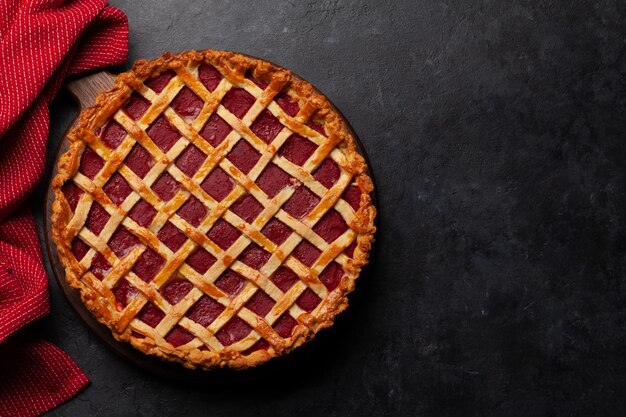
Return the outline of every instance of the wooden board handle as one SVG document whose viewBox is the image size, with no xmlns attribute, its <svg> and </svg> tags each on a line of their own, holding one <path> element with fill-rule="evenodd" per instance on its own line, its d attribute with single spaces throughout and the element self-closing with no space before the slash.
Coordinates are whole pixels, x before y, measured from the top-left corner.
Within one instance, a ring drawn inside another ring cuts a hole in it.
<svg viewBox="0 0 626 417">
<path fill-rule="evenodd" d="M 110 89 L 115 83 L 115 76 L 109 72 L 101 71 L 79 79 L 70 82 L 65 86 L 78 102 L 81 110 L 91 106 L 94 104 L 97 96 L 100 92 Z"/>
</svg>

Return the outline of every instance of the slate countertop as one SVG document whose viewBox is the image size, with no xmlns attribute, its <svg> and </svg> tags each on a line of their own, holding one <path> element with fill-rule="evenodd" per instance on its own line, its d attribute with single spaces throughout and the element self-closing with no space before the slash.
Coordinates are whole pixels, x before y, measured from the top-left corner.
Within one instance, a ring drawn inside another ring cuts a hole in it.
<svg viewBox="0 0 626 417">
<path fill-rule="evenodd" d="M 365 144 L 378 185 L 380 208 L 378 242 L 369 268 L 359 282 L 348 310 L 310 345 L 295 352 L 303 366 L 260 380 L 238 384 L 204 386 L 181 384 L 144 372 L 112 353 L 85 328 L 63 298 L 55 282 L 51 282 L 52 314 L 35 325 L 35 330 L 67 351 L 93 382 L 74 399 L 51 412 L 50 416 L 265 416 L 521 416 L 624 415 L 626 411 L 626 282 L 625 176 L 626 88 L 626 3 L 615 1 L 374 1 L 256 2 L 110 1 L 128 15 L 131 29 L 129 63 L 140 58 L 154 58 L 164 51 L 211 48 L 233 50 L 262 57 L 293 70 L 318 87 L 342 110 Z M 62 93 L 51 107 L 50 155 L 77 110 L 67 93 Z"/>
</svg>

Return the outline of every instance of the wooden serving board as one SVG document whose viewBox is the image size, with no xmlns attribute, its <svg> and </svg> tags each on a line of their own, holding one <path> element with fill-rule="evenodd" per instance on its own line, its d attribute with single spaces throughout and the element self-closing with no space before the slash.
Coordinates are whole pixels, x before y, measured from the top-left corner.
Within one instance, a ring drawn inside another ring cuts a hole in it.
<svg viewBox="0 0 626 417">
<path fill-rule="evenodd" d="M 300 375 L 308 373 L 321 365 L 325 354 L 315 355 L 314 351 L 324 349 L 319 340 L 324 333 L 331 333 L 327 330 L 316 336 L 315 341 L 297 349 L 285 357 L 272 360 L 268 363 L 244 372 L 220 369 L 209 372 L 187 369 L 178 364 L 164 361 L 152 356 L 146 355 L 135 349 L 129 343 L 116 341 L 108 328 L 97 321 L 82 303 L 79 292 L 68 285 L 65 279 L 65 272 L 58 258 L 56 248 L 52 239 L 51 224 L 52 204 L 55 197 L 50 180 L 56 176 L 58 158 L 69 149 L 67 134 L 78 121 L 78 114 L 83 110 L 93 105 L 99 93 L 112 87 L 115 81 L 115 75 L 103 71 L 78 79 L 67 84 L 66 88 L 76 100 L 79 106 L 79 112 L 63 135 L 56 151 L 55 161 L 51 171 L 46 197 L 44 201 L 44 237 L 47 254 L 57 282 L 68 302 L 89 329 L 93 332 L 112 350 L 127 360 L 148 371 L 181 381 L 220 384 L 234 384 L 261 381 L 265 383 L 272 380 L 290 380 L 288 374 Z M 367 159 L 364 148 L 353 129 L 349 127 L 356 141 L 358 151 Z M 373 194 L 372 199 L 375 206 L 379 210 L 377 195 Z M 298 357 L 313 354 L 313 362 Z M 373 173 L 369 170 L 370 176 L 374 182 Z M 339 109 L 334 109 L 340 114 Z"/>
</svg>

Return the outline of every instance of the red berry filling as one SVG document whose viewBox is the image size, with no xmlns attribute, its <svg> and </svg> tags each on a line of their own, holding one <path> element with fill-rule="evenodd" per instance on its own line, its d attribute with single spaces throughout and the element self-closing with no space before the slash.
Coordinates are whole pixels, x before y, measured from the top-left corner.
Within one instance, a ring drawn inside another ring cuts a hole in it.
<svg viewBox="0 0 626 417">
<path fill-rule="evenodd" d="M 150 106 L 151 103 L 149 101 L 139 94 L 134 92 L 129 99 L 124 107 L 124 109 L 126 112 L 132 119 L 137 120 L 145 113 Z"/>
<path fill-rule="evenodd" d="M 267 143 L 271 143 L 281 130 L 283 129 L 283 125 L 279 121 L 268 109 L 263 110 L 254 122 L 250 127 L 253 133 L 262 140 Z"/>
<path fill-rule="evenodd" d="M 72 211 L 75 211 L 77 205 L 80 198 L 84 192 L 84 191 L 73 182 L 68 180 L 63 186 L 62 191 L 65 196 Z"/>
<path fill-rule="evenodd" d="M 208 296 L 204 295 L 188 310 L 185 316 L 203 326 L 206 327 L 210 324 L 224 311 L 225 307 L 221 304 Z"/>
<path fill-rule="evenodd" d="M 181 301 L 193 288 L 193 285 L 188 281 L 184 279 L 173 279 L 160 289 L 160 292 L 163 296 L 170 304 L 174 305 Z"/>
<path fill-rule="evenodd" d="M 292 233 L 292 229 L 290 228 L 279 220 L 273 217 L 263 228 L 260 232 L 264 235 L 274 243 L 278 245 L 282 244 Z"/>
<path fill-rule="evenodd" d="M 168 152 L 181 136 L 177 129 L 162 115 L 157 118 L 157 120 L 145 131 L 148 135 L 157 146 L 164 152 Z"/>
<path fill-rule="evenodd" d="M 144 84 L 158 94 L 165 88 L 168 83 L 176 74 L 173 70 L 169 70 L 161 74 L 144 82 Z"/>
<path fill-rule="evenodd" d="M 137 318 L 153 328 L 157 326 L 165 316 L 165 313 L 158 308 L 157 306 L 150 302 L 148 302 L 137 315 Z"/>
<path fill-rule="evenodd" d="M 280 93 L 273 99 L 289 116 L 293 117 L 297 115 L 300 109 L 299 104 L 295 101 L 286 93 Z"/>
<path fill-rule="evenodd" d="M 331 188 L 336 182 L 340 176 L 340 169 L 337 163 L 331 158 L 326 158 L 314 172 L 313 175 L 314 178 L 327 188 Z"/>
<path fill-rule="evenodd" d="M 158 212 L 148 203 L 142 199 L 133 206 L 133 207 L 129 213 L 129 217 L 142 227 L 149 227 L 152 221 Z"/>
<path fill-rule="evenodd" d="M 92 180 L 104 166 L 104 162 L 100 156 L 94 151 L 90 147 L 86 147 L 82 155 L 82 156 L 79 168 L 79 172 Z"/>
<path fill-rule="evenodd" d="M 242 353 L 245 355 L 249 355 L 254 352 L 256 351 L 263 350 L 267 350 L 270 346 L 268 342 L 264 339 L 261 339 L 258 341 L 252 346 L 244 352 Z"/>
<path fill-rule="evenodd" d="M 226 158 L 230 161 L 245 174 L 249 173 L 259 160 L 261 155 L 256 149 L 245 140 L 241 139 L 233 148 Z"/>
<path fill-rule="evenodd" d="M 92 262 L 90 270 L 98 279 L 102 280 L 108 273 L 112 268 L 111 264 L 99 253 L 97 253 L 92 260 Z"/>
<path fill-rule="evenodd" d="M 326 136 L 326 134 L 324 128 L 321 124 L 316 123 L 312 121 L 310 121 L 306 123 L 307 126 L 321 134 L 321 135 Z"/>
<path fill-rule="evenodd" d="M 233 114 L 239 118 L 241 118 L 245 115 L 255 102 L 255 98 L 249 93 L 244 89 L 235 87 L 228 91 L 222 100 L 221 104 Z"/>
<path fill-rule="evenodd" d="M 203 128 L 200 130 L 199 135 L 207 141 L 211 146 L 216 147 L 221 143 L 231 131 L 232 129 L 229 124 L 222 119 L 217 113 L 214 113 L 209 119 Z"/>
<path fill-rule="evenodd" d="M 139 239 L 124 227 L 119 227 L 115 232 L 109 241 L 108 244 L 112 251 L 120 258 L 125 256 L 135 247 L 140 244 Z"/>
<path fill-rule="evenodd" d="M 170 222 L 168 221 L 159 231 L 157 234 L 158 239 L 166 246 L 171 250 L 175 252 L 184 244 L 188 237 L 183 233 L 175 226 Z"/>
<path fill-rule="evenodd" d="M 125 160 L 125 164 L 138 176 L 141 178 L 144 178 L 154 164 L 152 157 L 149 152 L 144 149 L 141 145 L 137 143 L 132 149 L 129 153 Z"/>
<path fill-rule="evenodd" d="M 89 250 L 90 246 L 85 243 L 80 239 L 77 237 L 73 239 L 72 244 L 72 252 L 74 255 L 77 261 L 80 261 L 86 254 Z"/>
<path fill-rule="evenodd" d="M 113 120 L 109 120 L 100 130 L 99 134 L 104 144 L 113 149 L 117 148 L 126 136 L 126 132 L 123 127 Z"/>
<path fill-rule="evenodd" d="M 287 338 L 291 336 L 292 329 L 297 325 L 297 321 L 286 311 L 276 322 L 273 327 L 276 332 L 283 338 Z"/>
<path fill-rule="evenodd" d="M 165 261 L 157 252 L 150 248 L 146 248 L 133 267 L 133 272 L 141 279 L 146 282 L 150 282 L 161 269 L 165 263 Z"/>
<path fill-rule="evenodd" d="M 219 219 L 207 234 L 208 237 L 223 250 L 227 249 L 238 239 L 241 234 L 241 232 L 229 223 L 223 220 L 224 219 Z"/>
<path fill-rule="evenodd" d="M 164 201 L 170 201 L 178 191 L 180 186 L 176 180 L 166 171 L 152 186 L 153 191 Z"/>
<path fill-rule="evenodd" d="M 269 83 L 259 78 L 255 77 L 253 73 L 249 72 L 245 76 L 260 88 L 264 90 L 265 89 L 269 86 Z"/>
<path fill-rule="evenodd" d="M 124 178 L 117 172 L 116 171 L 102 189 L 108 195 L 112 202 L 119 206 L 120 206 L 131 193 L 132 189 Z"/>
<path fill-rule="evenodd" d="M 258 245 L 252 241 L 243 251 L 237 259 L 250 267 L 258 270 L 270 259 L 271 255 L 270 253 L 262 248 Z"/>
<path fill-rule="evenodd" d="M 181 326 L 177 324 L 168 334 L 164 339 L 174 347 L 177 347 L 188 343 L 194 339 L 194 336 Z"/>
<path fill-rule="evenodd" d="M 96 202 L 93 202 L 92 204 L 86 220 L 86 228 L 96 235 L 99 235 L 108 221 L 110 216 L 102 206 Z"/>
<path fill-rule="evenodd" d="M 319 276 L 320 281 L 326 286 L 329 291 L 331 291 L 336 288 L 339 284 L 344 274 L 342 267 L 338 263 L 333 261 L 329 264 Z"/>
<path fill-rule="evenodd" d="M 195 119 L 203 107 L 204 101 L 199 97 L 188 87 L 184 86 L 173 100 L 170 105 L 174 110 L 177 113 L 184 118 Z"/>
<path fill-rule="evenodd" d="M 231 205 L 230 210 L 236 214 L 248 223 L 252 223 L 257 216 L 262 212 L 263 206 L 250 194 L 246 194 L 239 199 L 233 204 Z"/>
<path fill-rule="evenodd" d="M 293 285 L 299 281 L 298 275 L 289 268 L 285 266 L 280 266 L 274 273 L 271 278 L 271 281 L 283 292 L 287 292 Z"/>
<path fill-rule="evenodd" d="M 319 257 L 322 252 L 309 242 L 303 239 L 293 251 L 292 254 L 294 257 L 305 265 L 311 267 Z"/>
<path fill-rule="evenodd" d="M 314 209 L 320 201 L 320 198 L 306 187 L 303 186 L 298 188 L 282 207 L 282 209 L 296 218 L 301 219 Z"/>
<path fill-rule="evenodd" d="M 248 335 L 253 329 L 244 321 L 240 317 L 234 316 L 217 334 L 216 332 L 216 337 L 224 346 L 228 346 L 242 339 Z"/>
<path fill-rule="evenodd" d="M 199 149 L 195 145 L 191 144 L 179 155 L 174 164 L 185 174 L 190 177 L 194 175 L 200 167 L 206 158 L 206 155 Z"/>
<path fill-rule="evenodd" d="M 117 302 L 117 306 L 120 310 L 126 307 L 138 294 L 138 290 L 134 287 L 125 279 L 121 279 L 112 289 L 112 291 L 115 297 Z"/>
<path fill-rule="evenodd" d="M 317 148 L 317 145 L 308 139 L 296 134 L 292 134 L 285 142 L 278 152 L 278 154 L 295 164 L 301 166 L 307 161 Z"/>
<path fill-rule="evenodd" d="M 349 185 L 344 193 L 342 197 L 349 205 L 353 207 L 354 210 L 358 210 L 360 203 L 361 191 L 357 186 Z"/>
<path fill-rule="evenodd" d="M 198 273 L 203 274 L 216 262 L 216 258 L 207 251 L 204 248 L 200 247 L 193 253 L 186 258 L 186 263 Z"/>
<path fill-rule="evenodd" d="M 325 240 L 326 242 L 331 243 L 345 232 L 348 228 L 348 226 L 339 212 L 332 208 L 321 220 L 313 227 L 313 231 Z"/>
<path fill-rule="evenodd" d="M 256 181 L 256 183 L 265 193 L 268 197 L 272 198 L 278 194 L 281 190 L 290 184 L 291 179 L 290 175 L 273 163 L 269 163 L 266 169 L 264 170 Z"/>
<path fill-rule="evenodd" d="M 206 216 L 207 210 L 200 200 L 193 196 L 190 196 L 188 200 L 184 203 L 178 211 L 177 214 L 182 218 L 192 225 L 197 227 Z"/>
<path fill-rule="evenodd" d="M 221 201 L 226 198 L 235 186 L 235 182 L 223 169 L 218 166 L 207 176 L 201 184 L 201 188 L 217 201 Z"/>
<path fill-rule="evenodd" d="M 309 313 L 314 310 L 321 301 L 321 298 L 316 295 L 310 288 L 307 288 L 298 298 L 295 303 L 301 308 Z"/>
<path fill-rule="evenodd" d="M 241 275 L 234 271 L 230 269 L 228 269 L 214 282 L 215 286 L 231 296 L 234 296 L 240 292 L 244 286 L 246 281 Z"/>
<path fill-rule="evenodd" d="M 270 311 L 275 304 L 275 301 L 260 288 L 250 299 L 246 304 L 245 307 L 262 317 L 266 316 Z"/>
<path fill-rule="evenodd" d="M 212 92 L 216 89 L 220 82 L 222 78 L 221 74 L 216 68 L 211 65 L 203 63 L 198 70 L 198 78 L 201 82 L 208 90 Z"/>
<path fill-rule="evenodd" d="M 357 243 L 355 239 L 344 251 L 344 252 L 348 257 L 352 258 L 354 254 L 354 250 L 356 249 L 356 245 Z"/>
</svg>

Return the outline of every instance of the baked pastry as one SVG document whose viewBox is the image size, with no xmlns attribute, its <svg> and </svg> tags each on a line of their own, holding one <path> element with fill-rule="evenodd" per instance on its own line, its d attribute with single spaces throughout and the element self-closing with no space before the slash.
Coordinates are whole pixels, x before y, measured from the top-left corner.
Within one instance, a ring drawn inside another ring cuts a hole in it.
<svg viewBox="0 0 626 417">
<path fill-rule="evenodd" d="M 344 120 L 326 99 L 306 81 L 273 64 L 236 53 L 208 50 L 165 55 L 153 61 L 138 60 L 130 71 L 119 75 L 113 88 L 100 94 L 94 106 L 82 112 L 76 127 L 69 132 L 70 149 L 60 157 L 57 174 L 52 184 L 55 195 L 52 218 L 52 235 L 69 284 L 79 290 L 84 304 L 119 340 L 128 341 L 138 350 L 194 368 L 253 366 L 290 351 L 333 323 L 334 316 L 347 307 L 347 297 L 368 257 L 373 238 L 375 210 L 369 197 L 374 188 Z"/>
</svg>

